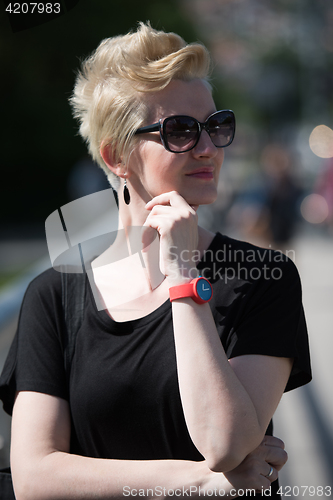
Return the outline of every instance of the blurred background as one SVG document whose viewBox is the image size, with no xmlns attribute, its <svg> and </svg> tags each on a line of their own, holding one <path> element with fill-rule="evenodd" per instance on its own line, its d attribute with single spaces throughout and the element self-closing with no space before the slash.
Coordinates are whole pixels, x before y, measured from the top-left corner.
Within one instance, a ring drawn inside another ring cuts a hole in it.
<svg viewBox="0 0 333 500">
<path fill-rule="evenodd" d="M 188 42 L 201 41 L 211 50 L 214 61 L 213 86 L 217 109 L 233 109 L 237 122 L 236 139 L 226 153 L 219 186 L 220 195 L 213 207 L 201 207 L 199 217 L 208 228 L 267 247 L 273 247 L 285 252 L 295 261 L 302 278 L 305 308 L 309 331 L 314 380 L 311 384 L 284 396 L 275 418 L 275 433 L 286 442 L 290 460 L 280 476 L 287 496 L 307 498 L 327 495 L 326 485 L 333 487 L 333 367 L 329 357 L 333 347 L 333 52 L 333 4 L 324 0 L 246 0 L 127 0 L 120 2 L 105 0 L 61 2 L 63 15 L 38 25 L 25 25 L 7 15 L 3 6 L 0 15 L 1 98 L 0 295 L 0 369 L 3 363 L 13 335 L 22 296 L 29 280 L 37 273 L 50 265 L 45 237 L 45 219 L 57 208 L 84 195 L 108 187 L 103 176 L 86 155 L 86 148 L 79 136 L 68 102 L 80 60 L 91 53 L 102 39 L 129 31 L 140 21 L 150 20 L 154 28 L 177 32 Z M 0 409 L 0 467 L 8 464 L 10 419 Z"/>
</svg>

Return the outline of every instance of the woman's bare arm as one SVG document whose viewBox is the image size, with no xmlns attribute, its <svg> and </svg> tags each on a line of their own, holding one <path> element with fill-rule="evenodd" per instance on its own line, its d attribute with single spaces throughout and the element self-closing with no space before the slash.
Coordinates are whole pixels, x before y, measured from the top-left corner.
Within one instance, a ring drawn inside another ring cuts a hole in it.
<svg viewBox="0 0 333 500">
<path fill-rule="evenodd" d="M 289 359 L 264 356 L 240 356 L 238 360 L 229 362 L 222 346 L 209 304 L 198 304 L 190 298 L 173 300 L 172 307 L 179 385 L 186 422 L 193 442 L 204 457 L 212 470 L 223 472 L 233 469 L 241 463 L 247 455 L 259 445 L 263 438 L 269 422 L 282 395 L 291 371 L 292 361 Z M 197 269 L 194 257 L 198 245 L 198 231 L 196 211 L 178 193 L 174 191 L 156 197 L 145 206 L 150 212 L 144 225 L 157 229 L 160 236 L 160 255 L 161 265 L 170 287 L 188 283 L 193 277 L 193 270 Z"/>
<path fill-rule="evenodd" d="M 62 399 L 36 392 L 19 392 L 14 406 L 12 428 L 11 463 L 15 492 L 17 500 L 33 500 L 120 499 L 130 495 L 139 496 L 141 489 L 147 499 L 168 497 L 168 490 L 173 490 L 175 496 L 182 498 L 190 496 L 194 499 L 201 497 L 203 490 L 222 490 L 227 494 L 232 490 L 246 487 L 255 489 L 268 488 L 271 481 L 276 479 L 278 470 L 283 466 L 287 459 L 281 440 L 274 438 L 259 447 L 227 478 L 222 474 L 212 472 L 205 462 L 196 462 L 176 460 L 162 460 L 142 461 L 98 459 L 69 454 L 70 432 L 70 420 L 68 403 Z M 268 480 L 265 476 L 270 470 L 269 462 L 274 468 L 274 473 Z M 199 487 L 202 489 L 199 496 Z"/>
<path fill-rule="evenodd" d="M 153 489 L 158 486 L 172 488 L 188 487 L 202 484 L 210 472 L 203 462 L 177 461 L 169 460 L 151 461 L 108 460 L 91 458 L 69 454 L 70 438 L 70 419 L 68 403 L 62 399 L 35 392 L 19 392 L 16 400 L 13 412 L 12 428 L 11 461 L 13 480 L 17 500 L 78 499 L 97 499 L 124 498 L 124 487 L 131 489 Z"/>
<path fill-rule="evenodd" d="M 212 470 L 223 472 L 233 469 L 242 462 L 247 455 L 259 445 L 281 398 L 291 371 L 292 359 L 258 355 L 246 355 L 228 360 L 223 348 L 208 304 L 199 305 L 187 298 L 173 302 L 173 317 L 179 386 L 186 421 L 192 440 L 204 457 Z"/>
</svg>

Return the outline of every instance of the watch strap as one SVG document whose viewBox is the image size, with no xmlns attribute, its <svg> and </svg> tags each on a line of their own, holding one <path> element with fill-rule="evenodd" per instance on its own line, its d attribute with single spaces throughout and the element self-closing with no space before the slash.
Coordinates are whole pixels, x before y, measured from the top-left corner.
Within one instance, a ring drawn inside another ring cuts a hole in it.
<svg viewBox="0 0 333 500">
<path fill-rule="evenodd" d="M 193 283 L 191 282 L 180 285 L 172 287 L 169 290 L 170 302 L 177 299 L 189 297 L 193 297 Z"/>
</svg>

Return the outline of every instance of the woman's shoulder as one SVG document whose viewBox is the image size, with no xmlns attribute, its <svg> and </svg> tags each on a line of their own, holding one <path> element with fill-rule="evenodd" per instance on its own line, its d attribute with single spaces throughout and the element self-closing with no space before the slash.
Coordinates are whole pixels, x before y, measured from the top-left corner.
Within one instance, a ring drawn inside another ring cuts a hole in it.
<svg viewBox="0 0 333 500">
<path fill-rule="evenodd" d="M 38 275 L 30 282 L 27 289 L 27 293 L 32 294 L 36 293 L 44 295 L 47 294 L 54 294 L 58 295 L 61 294 L 62 283 L 61 274 L 52 268 L 49 268 Z"/>
<path fill-rule="evenodd" d="M 285 253 L 270 246 L 262 247 L 246 241 L 236 239 L 223 234 L 217 231 L 209 249 L 211 249 L 217 258 L 223 258 L 225 262 L 239 264 L 248 264 L 250 268 L 255 265 L 272 267 L 276 266 L 290 269 L 291 272 L 297 272 L 297 269 L 294 263 L 295 253 L 292 249 Z"/>
<path fill-rule="evenodd" d="M 22 303 L 21 310 L 26 312 L 39 311 L 40 316 L 43 311 L 52 316 L 59 313 L 62 309 L 64 292 L 68 284 L 61 273 L 52 268 L 50 268 L 37 275 L 29 284 L 25 292 Z"/>
<path fill-rule="evenodd" d="M 245 241 L 238 240 L 225 235 L 218 232 L 205 252 L 198 266 L 199 271 L 212 282 L 220 282 L 221 286 L 226 283 L 230 286 L 237 288 L 240 284 L 246 284 L 248 290 L 257 290 L 258 286 L 262 292 L 270 288 L 281 292 L 288 289 L 296 290 L 300 295 L 301 291 L 301 284 L 298 271 L 292 259 L 280 251 L 270 248 L 260 247 Z"/>
<path fill-rule="evenodd" d="M 28 286 L 23 299 L 22 306 L 25 310 L 29 310 L 40 307 L 52 316 L 55 314 L 60 314 L 64 307 L 69 307 L 74 310 L 78 300 L 82 301 L 86 295 L 87 281 L 86 274 L 70 273 L 65 273 L 59 272 L 52 268 L 50 268 L 40 274 L 33 279 Z"/>
</svg>

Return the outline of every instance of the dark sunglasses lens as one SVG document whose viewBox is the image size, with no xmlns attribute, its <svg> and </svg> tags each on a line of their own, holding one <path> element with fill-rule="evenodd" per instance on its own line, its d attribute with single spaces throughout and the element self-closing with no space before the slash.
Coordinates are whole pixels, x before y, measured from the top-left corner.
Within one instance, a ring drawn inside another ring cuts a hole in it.
<svg viewBox="0 0 333 500">
<path fill-rule="evenodd" d="M 211 117 L 208 121 L 206 130 L 207 130 L 213 143 L 217 147 L 224 147 L 229 145 L 232 141 L 234 137 L 235 127 L 235 122 L 233 113 L 227 112 L 220 112 L 222 113 L 217 113 Z"/>
<path fill-rule="evenodd" d="M 190 150 L 195 144 L 197 140 L 199 131 L 197 122 L 189 117 L 183 116 L 174 116 L 166 119 L 163 124 L 163 131 L 164 139 L 170 151 L 175 152 L 184 152 Z"/>
</svg>

